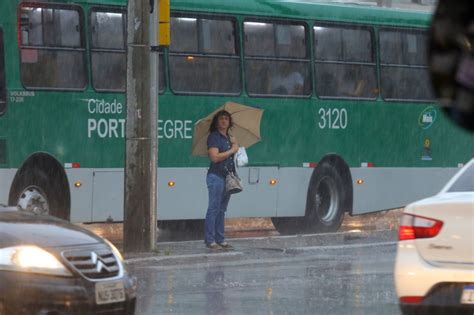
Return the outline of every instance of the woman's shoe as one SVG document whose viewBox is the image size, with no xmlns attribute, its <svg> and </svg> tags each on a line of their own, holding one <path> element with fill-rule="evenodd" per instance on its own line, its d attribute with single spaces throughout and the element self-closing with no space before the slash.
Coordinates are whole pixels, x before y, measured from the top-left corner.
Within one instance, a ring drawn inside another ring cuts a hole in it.
<svg viewBox="0 0 474 315">
<path fill-rule="evenodd" d="M 211 242 L 213 243 L 206 244 L 206 247 L 212 250 L 220 250 L 224 247 L 222 247 L 216 243 L 215 242 Z"/>
<path fill-rule="evenodd" d="M 226 242 L 221 242 L 223 243 L 217 243 L 217 245 L 224 249 L 229 250 L 235 249 L 232 247 L 234 246 L 232 246 Z"/>
</svg>

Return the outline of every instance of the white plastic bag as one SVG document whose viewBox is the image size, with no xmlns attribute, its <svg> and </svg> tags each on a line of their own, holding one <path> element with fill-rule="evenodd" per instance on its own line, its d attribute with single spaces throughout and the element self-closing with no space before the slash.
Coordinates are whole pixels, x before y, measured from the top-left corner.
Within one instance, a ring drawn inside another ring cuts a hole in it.
<svg viewBox="0 0 474 315">
<path fill-rule="evenodd" d="M 236 154 L 235 157 L 236 161 L 236 165 L 239 167 L 246 166 L 248 163 L 248 157 L 246 152 L 245 147 L 239 147 L 239 149 Z"/>
</svg>

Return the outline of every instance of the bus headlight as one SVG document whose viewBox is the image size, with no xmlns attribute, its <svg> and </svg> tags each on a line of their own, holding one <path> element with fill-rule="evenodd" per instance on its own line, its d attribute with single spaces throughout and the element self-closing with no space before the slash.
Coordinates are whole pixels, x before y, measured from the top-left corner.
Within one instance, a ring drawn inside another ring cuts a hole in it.
<svg viewBox="0 0 474 315">
<path fill-rule="evenodd" d="M 54 256 L 50 253 L 36 246 L 17 246 L 15 247 L 9 247 L 0 249 L 0 270 L 19 271 L 17 272 L 35 273 L 60 276 L 72 276 L 71 272 Z"/>
</svg>

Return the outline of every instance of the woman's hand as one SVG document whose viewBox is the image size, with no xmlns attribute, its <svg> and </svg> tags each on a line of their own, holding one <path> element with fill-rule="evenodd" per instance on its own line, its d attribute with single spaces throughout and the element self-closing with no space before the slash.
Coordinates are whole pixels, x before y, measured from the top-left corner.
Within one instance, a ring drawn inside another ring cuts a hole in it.
<svg viewBox="0 0 474 315">
<path fill-rule="evenodd" d="M 231 143 L 234 144 L 238 144 L 237 138 L 234 136 L 230 135 L 229 138 Z"/>
<path fill-rule="evenodd" d="M 239 149 L 239 145 L 237 143 L 233 143 L 231 149 L 230 149 L 232 152 L 232 154 L 236 153 Z"/>
<path fill-rule="evenodd" d="M 237 139 L 235 136 L 230 135 L 229 137 L 230 139 L 231 144 L 232 142 L 232 146 L 231 148 L 232 154 L 236 153 L 238 151 L 239 147 Z"/>
</svg>

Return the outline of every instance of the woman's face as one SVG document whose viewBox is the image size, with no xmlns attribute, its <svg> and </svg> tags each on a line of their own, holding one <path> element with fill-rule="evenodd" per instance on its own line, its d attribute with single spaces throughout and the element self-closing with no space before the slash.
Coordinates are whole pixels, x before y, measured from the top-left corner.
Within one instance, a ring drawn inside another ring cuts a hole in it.
<svg viewBox="0 0 474 315">
<path fill-rule="evenodd" d="M 218 117 L 218 129 L 223 130 L 227 130 L 229 128 L 230 124 L 230 120 L 228 116 L 226 115 L 222 115 Z"/>
</svg>

